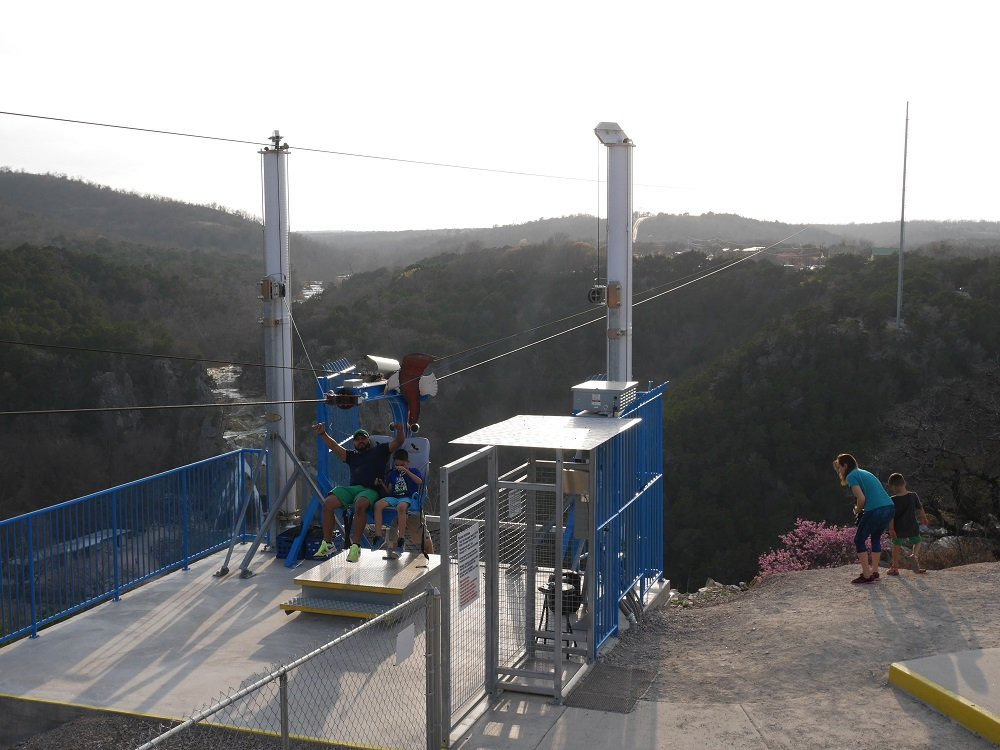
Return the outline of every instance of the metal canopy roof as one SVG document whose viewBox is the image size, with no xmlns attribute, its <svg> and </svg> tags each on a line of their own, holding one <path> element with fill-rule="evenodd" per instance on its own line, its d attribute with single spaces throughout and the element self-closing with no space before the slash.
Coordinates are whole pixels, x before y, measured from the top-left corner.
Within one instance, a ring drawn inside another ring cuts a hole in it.
<svg viewBox="0 0 1000 750">
<path fill-rule="evenodd" d="M 569 450 L 591 450 L 642 421 L 637 418 L 624 419 L 592 416 L 586 417 L 518 415 L 507 420 L 483 428 L 450 441 L 455 444 L 489 445 L 508 447 L 541 448 Z"/>
</svg>

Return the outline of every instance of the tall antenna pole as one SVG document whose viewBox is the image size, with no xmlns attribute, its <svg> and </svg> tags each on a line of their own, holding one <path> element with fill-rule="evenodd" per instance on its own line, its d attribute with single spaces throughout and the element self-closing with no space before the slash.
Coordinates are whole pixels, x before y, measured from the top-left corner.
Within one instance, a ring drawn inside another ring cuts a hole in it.
<svg viewBox="0 0 1000 750">
<path fill-rule="evenodd" d="M 607 148 L 608 162 L 607 253 L 607 381 L 631 381 L 632 373 L 632 152 L 634 144 L 616 122 L 601 122 L 594 130 L 598 138 Z"/>
<path fill-rule="evenodd" d="M 262 301 L 262 323 L 264 338 L 266 396 L 269 403 L 265 418 L 268 450 L 268 491 L 271 502 L 275 502 L 295 471 L 291 459 L 276 442 L 279 435 L 293 452 L 295 444 L 292 372 L 292 343 L 288 302 L 290 291 L 288 241 L 289 237 L 287 169 L 288 147 L 276 129 L 270 139 L 274 146 L 265 148 L 260 152 L 262 160 L 264 203 L 264 251 L 265 275 L 259 285 L 259 297 Z M 293 487 L 286 497 L 283 512 L 289 515 L 298 505 Z M 277 529 L 272 529 L 272 541 L 276 538 Z"/>
<path fill-rule="evenodd" d="M 900 225 L 900 235 L 898 261 L 897 297 L 896 316 L 896 325 L 897 335 L 900 330 L 901 326 L 902 291 L 904 253 L 905 227 L 906 170 L 907 166 L 908 132 L 908 114 L 909 104 L 907 100 L 906 107 L 906 122 L 904 132 L 904 154 L 902 188 L 902 201 Z"/>
</svg>

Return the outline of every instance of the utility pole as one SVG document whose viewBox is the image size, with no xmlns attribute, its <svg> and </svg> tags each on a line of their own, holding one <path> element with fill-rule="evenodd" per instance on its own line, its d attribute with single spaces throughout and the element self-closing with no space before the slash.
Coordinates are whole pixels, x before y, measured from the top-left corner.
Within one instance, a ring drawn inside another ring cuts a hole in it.
<svg viewBox="0 0 1000 750">
<path fill-rule="evenodd" d="M 904 131 L 904 153 L 902 187 L 902 201 L 900 225 L 900 234 L 898 263 L 896 322 L 896 330 L 898 336 L 901 326 L 902 292 L 904 253 L 905 227 L 906 170 L 907 166 L 908 134 L 908 114 L 909 104 L 907 100 L 906 107 L 906 119 Z"/>
<path fill-rule="evenodd" d="M 265 274 L 259 285 L 259 297 L 262 301 L 262 316 L 260 320 L 263 330 L 267 410 L 265 419 L 268 455 L 268 498 L 275 503 L 295 471 L 291 458 L 275 438 L 280 435 L 291 451 L 295 450 L 292 369 L 292 343 L 288 297 L 290 289 L 288 242 L 289 238 L 287 169 L 288 143 L 282 143 L 280 133 L 276 129 L 270 139 L 274 145 L 260 151 L 263 170 L 264 214 L 264 254 Z M 287 495 L 283 509 L 285 517 L 297 509 L 296 494 L 293 487 Z M 279 530 L 277 526 L 279 514 L 271 531 L 272 545 Z"/>
<path fill-rule="evenodd" d="M 632 257 L 633 243 L 632 220 L 632 151 L 634 144 L 616 122 L 601 122 L 595 129 L 596 136 L 608 149 L 607 226 L 607 380 L 619 382 L 632 381 Z"/>
</svg>

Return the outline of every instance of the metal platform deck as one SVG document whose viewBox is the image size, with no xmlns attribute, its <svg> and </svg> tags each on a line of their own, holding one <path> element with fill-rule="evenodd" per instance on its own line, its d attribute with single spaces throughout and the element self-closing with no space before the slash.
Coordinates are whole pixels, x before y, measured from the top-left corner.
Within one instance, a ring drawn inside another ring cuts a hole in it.
<svg viewBox="0 0 1000 750">
<path fill-rule="evenodd" d="M 294 583 L 302 588 L 302 594 L 286 601 L 279 606 L 286 612 L 301 611 L 364 619 L 370 619 L 417 594 L 430 584 L 438 582 L 439 555 L 424 556 L 414 552 L 405 552 L 396 560 L 385 559 L 384 552 L 362 549 L 360 559 L 354 563 L 347 562 L 344 551 L 294 577 Z"/>
</svg>

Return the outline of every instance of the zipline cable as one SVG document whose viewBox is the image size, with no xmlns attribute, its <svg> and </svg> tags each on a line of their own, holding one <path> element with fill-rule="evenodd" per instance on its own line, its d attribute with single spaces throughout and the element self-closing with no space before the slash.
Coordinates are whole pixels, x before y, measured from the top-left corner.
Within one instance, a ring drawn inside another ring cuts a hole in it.
<svg viewBox="0 0 1000 750">
<path fill-rule="evenodd" d="M 577 330 L 586 326 L 606 319 L 605 315 L 567 329 L 509 351 L 439 377 L 438 380 L 442 380 L 452 376 L 498 360 L 531 347 Z M 803 232 L 808 226 L 781 240 L 721 268 L 715 269 L 700 276 L 670 289 L 638 302 L 633 302 L 633 307 L 681 289 L 699 281 L 721 272 L 763 253 Z"/>
<path fill-rule="evenodd" d="M 299 400 L 261 401 L 246 402 L 246 401 L 220 403 L 198 404 L 154 405 L 113 407 L 104 407 L 10 411 L 0 411 L 0 416 L 50 415 L 87 413 L 161 410 L 207 408 L 222 408 L 305 403 L 319 403 L 320 399 L 303 399 Z"/>
<path fill-rule="evenodd" d="M 303 146 L 288 146 L 297 151 L 354 158 L 367 159 L 421 166 L 427 166 L 537 178 L 584 182 L 592 182 L 591 178 L 531 172 L 431 161 L 409 158 L 359 153 Z M 0 111 L 0 115 L 116 129 L 154 134 L 224 142 L 270 148 L 271 144 L 267 142 L 190 133 L 101 122 L 9 111 Z M 681 186 L 642 184 L 636 186 L 666 189 L 681 189 Z"/>
<path fill-rule="evenodd" d="M 269 365 L 264 363 L 216 359 L 212 358 L 161 354 L 77 346 L 53 344 L 41 342 L 22 341 L 7 339 L 0 339 L 0 344 L 38 348 L 44 348 L 79 352 L 141 357 L 223 365 L 233 365 L 247 367 L 299 370 L 313 372 L 309 368 L 294 366 Z"/>
</svg>

